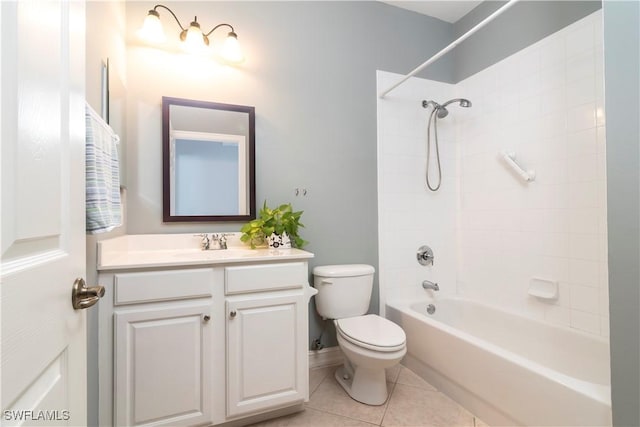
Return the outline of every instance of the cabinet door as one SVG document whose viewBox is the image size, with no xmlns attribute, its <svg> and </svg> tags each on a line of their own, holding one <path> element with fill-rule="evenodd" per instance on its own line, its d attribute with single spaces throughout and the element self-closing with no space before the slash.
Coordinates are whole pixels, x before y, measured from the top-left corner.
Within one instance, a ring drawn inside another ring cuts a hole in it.
<svg viewBox="0 0 640 427">
<path fill-rule="evenodd" d="M 212 302 L 208 300 L 204 302 L 176 304 L 118 311 L 114 312 L 115 326 L 115 355 L 114 418 L 117 426 L 179 426 L 211 424 L 211 328 L 209 319 L 212 311 Z"/>
<path fill-rule="evenodd" d="M 232 297 L 227 299 L 227 415 L 230 417 L 272 408 L 303 401 L 307 394 L 308 384 L 307 328 L 306 305 L 302 291 L 267 295 L 255 295 L 242 298 Z"/>
</svg>

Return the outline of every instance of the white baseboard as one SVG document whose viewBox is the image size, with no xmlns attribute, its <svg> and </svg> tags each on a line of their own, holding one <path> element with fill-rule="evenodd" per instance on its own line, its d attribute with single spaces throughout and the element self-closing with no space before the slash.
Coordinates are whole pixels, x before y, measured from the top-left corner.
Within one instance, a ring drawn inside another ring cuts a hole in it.
<svg viewBox="0 0 640 427">
<path fill-rule="evenodd" d="M 317 368 L 336 365 L 343 363 L 344 357 L 342 352 L 338 346 L 316 350 L 309 350 L 309 368 Z"/>
</svg>

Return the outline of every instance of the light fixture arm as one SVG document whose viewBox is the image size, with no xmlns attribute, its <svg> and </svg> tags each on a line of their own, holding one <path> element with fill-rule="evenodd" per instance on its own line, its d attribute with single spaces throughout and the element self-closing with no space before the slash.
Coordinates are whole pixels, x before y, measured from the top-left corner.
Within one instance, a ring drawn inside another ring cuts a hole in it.
<svg viewBox="0 0 640 427">
<path fill-rule="evenodd" d="M 161 4 L 158 4 L 157 6 L 156 4 L 152 10 L 157 13 L 156 9 L 158 8 L 162 8 L 168 11 L 173 17 L 183 32 L 185 29 L 181 24 L 174 12 L 169 8 Z"/>
<path fill-rule="evenodd" d="M 230 26 L 232 25 L 226 23 L 222 23 L 217 25 L 211 30 L 207 33 L 204 35 L 208 37 L 210 35 L 217 29 L 221 27 L 226 26 L 230 28 L 231 30 L 231 32 L 235 33 L 233 26 Z"/>
</svg>

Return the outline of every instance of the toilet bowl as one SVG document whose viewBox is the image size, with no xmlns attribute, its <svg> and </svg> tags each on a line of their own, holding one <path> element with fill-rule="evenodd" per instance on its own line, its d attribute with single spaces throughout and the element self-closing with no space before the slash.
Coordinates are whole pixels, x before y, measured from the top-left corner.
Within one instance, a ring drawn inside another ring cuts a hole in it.
<svg viewBox="0 0 640 427">
<path fill-rule="evenodd" d="M 399 326 L 388 320 L 376 315 L 366 315 L 334 321 L 339 346 L 345 355 L 346 363 L 335 372 L 336 379 L 350 396 L 356 400 L 371 405 L 383 405 L 388 397 L 385 370 L 394 366 L 400 362 L 406 353 L 406 338 L 404 332 Z M 355 332 L 343 323 L 357 321 L 361 324 Z M 365 327 L 372 328 L 367 331 Z"/>
<path fill-rule="evenodd" d="M 345 357 L 345 364 L 335 372 L 336 380 L 354 400 L 371 405 L 383 405 L 388 397 L 385 370 L 398 364 L 406 353 L 406 336 L 401 327 L 386 319 L 374 314 L 365 315 L 369 305 L 373 281 L 374 267 L 366 265 L 333 265 L 314 268 L 314 286 L 318 291 L 316 298 L 316 306 L 319 313 L 324 319 L 333 319 L 339 346 Z"/>
</svg>

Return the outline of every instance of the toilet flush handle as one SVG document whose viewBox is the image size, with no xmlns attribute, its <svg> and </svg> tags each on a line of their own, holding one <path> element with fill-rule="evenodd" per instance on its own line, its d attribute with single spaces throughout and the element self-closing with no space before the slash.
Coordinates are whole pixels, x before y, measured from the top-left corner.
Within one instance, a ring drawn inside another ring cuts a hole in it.
<svg viewBox="0 0 640 427">
<path fill-rule="evenodd" d="M 322 279 L 320 284 L 325 285 L 332 285 L 333 283 L 334 282 L 326 279 Z"/>
</svg>

